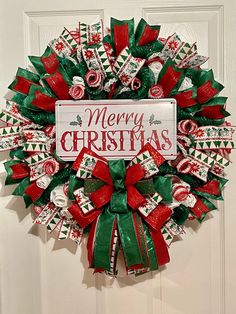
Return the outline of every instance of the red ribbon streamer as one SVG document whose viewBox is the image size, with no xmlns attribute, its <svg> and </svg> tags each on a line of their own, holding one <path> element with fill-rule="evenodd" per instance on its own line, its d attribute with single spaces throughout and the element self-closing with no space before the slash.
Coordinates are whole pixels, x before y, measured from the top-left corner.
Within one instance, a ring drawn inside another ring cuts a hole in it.
<svg viewBox="0 0 236 314">
<path fill-rule="evenodd" d="M 45 190 L 41 188 L 36 185 L 36 182 L 34 182 L 28 186 L 24 192 L 26 194 L 31 198 L 32 202 L 36 201 L 43 193 Z"/>
<path fill-rule="evenodd" d="M 39 84 L 37 84 L 23 77 L 17 76 L 16 79 L 16 83 L 14 87 L 14 90 L 23 94 L 28 95 L 30 88 L 32 85 L 36 85 L 39 86 Z"/>
<path fill-rule="evenodd" d="M 197 188 L 195 188 L 195 190 L 201 192 L 213 195 L 218 196 L 221 194 L 220 189 L 220 183 L 216 180 L 212 180 L 208 182 L 202 186 Z"/>
<path fill-rule="evenodd" d="M 161 266 L 169 262 L 170 261 L 170 257 L 169 255 L 167 246 L 160 229 L 158 230 L 154 230 L 150 229 L 151 236 L 154 244 L 156 254 L 158 265 L 159 266 Z"/>
<path fill-rule="evenodd" d="M 203 107 L 202 112 L 201 110 L 201 115 L 207 117 L 207 118 L 216 119 L 223 119 L 225 117 L 223 113 L 222 112 L 223 107 L 220 105 L 216 105 L 214 106 L 209 106 Z"/>
<path fill-rule="evenodd" d="M 187 91 L 185 91 L 180 93 L 173 96 L 173 98 L 175 98 L 177 102 L 177 105 L 182 108 L 187 108 L 196 105 L 197 103 L 193 98 L 193 91 L 191 90 Z"/>
<path fill-rule="evenodd" d="M 133 185 L 139 181 L 144 177 L 145 173 L 145 172 L 141 165 L 140 164 L 137 164 L 133 165 L 126 170 L 125 186 L 129 186 Z"/>
<path fill-rule="evenodd" d="M 115 25 L 114 28 L 114 42 L 116 54 L 117 57 L 123 49 L 128 46 L 129 46 L 129 34 L 128 23 L 121 25 Z"/>
<path fill-rule="evenodd" d="M 63 77 L 59 71 L 56 71 L 53 75 L 46 77 L 45 78 L 45 79 L 58 98 L 62 100 L 66 100 L 71 99 L 70 95 L 69 94 L 69 87 Z"/>
<path fill-rule="evenodd" d="M 112 178 L 111 178 L 108 165 L 105 163 L 101 161 L 97 161 L 95 168 L 93 170 L 92 175 L 103 181 L 108 184 L 112 186 L 113 186 Z"/>
<path fill-rule="evenodd" d="M 205 203 L 201 201 L 201 199 L 195 196 L 197 200 L 197 201 L 194 206 L 195 207 L 190 208 L 191 211 L 200 219 L 202 218 L 203 214 L 208 212 L 209 210 L 209 209 L 205 204 Z"/>
<path fill-rule="evenodd" d="M 96 191 L 92 193 L 90 197 L 93 203 L 96 208 L 101 208 L 106 204 L 110 202 L 112 196 L 113 190 L 114 190 L 112 186 L 108 185 L 106 185 L 100 188 Z"/>
<path fill-rule="evenodd" d="M 170 208 L 163 204 L 159 204 L 148 216 L 144 218 L 147 223 L 154 229 L 156 230 L 160 229 L 163 225 L 170 217 L 172 213 L 172 211 Z"/>
<path fill-rule="evenodd" d="M 35 97 L 33 101 L 32 102 L 33 105 L 36 106 L 36 107 L 49 112 L 55 112 L 55 103 L 57 99 L 51 97 L 47 95 L 40 92 L 41 91 L 36 91 L 35 93 Z"/>
<path fill-rule="evenodd" d="M 148 25 L 146 25 L 144 29 L 143 33 L 137 45 L 140 46 L 142 46 L 152 42 L 156 41 L 157 38 L 159 34 L 159 30 L 154 30 Z"/>
<path fill-rule="evenodd" d="M 132 186 L 128 186 L 127 189 L 127 201 L 128 205 L 133 209 L 131 210 L 135 210 L 141 206 L 145 204 L 146 200 L 145 199 L 137 190 L 137 189 Z"/>
<path fill-rule="evenodd" d="M 220 92 L 216 89 L 212 87 L 212 85 L 211 81 L 207 80 L 209 81 L 206 82 L 197 89 L 197 98 L 199 103 L 202 104 L 206 102 L 212 98 L 217 94 Z"/>
<path fill-rule="evenodd" d="M 162 86 L 164 93 L 164 97 L 167 97 L 180 79 L 182 73 L 179 71 L 174 70 L 173 67 L 169 66 L 168 67 L 166 71 L 159 82 L 157 83 Z"/>
<path fill-rule="evenodd" d="M 94 243 L 94 239 L 96 231 L 97 222 L 98 220 L 98 216 L 97 216 L 91 226 L 91 228 L 89 232 L 87 245 L 87 249 L 88 257 L 89 267 L 93 267 L 92 263 L 93 259 Z"/>
<path fill-rule="evenodd" d="M 22 179 L 29 176 L 30 172 L 30 168 L 25 164 L 23 163 L 19 163 L 11 166 L 9 167 L 11 168 L 13 173 L 12 172 L 11 179 L 17 180 L 15 179 Z"/>
<path fill-rule="evenodd" d="M 53 74 L 57 70 L 59 66 L 59 62 L 55 53 L 53 51 L 49 56 L 45 57 L 41 57 L 41 61 L 43 64 L 45 69 L 48 74 Z"/>
</svg>

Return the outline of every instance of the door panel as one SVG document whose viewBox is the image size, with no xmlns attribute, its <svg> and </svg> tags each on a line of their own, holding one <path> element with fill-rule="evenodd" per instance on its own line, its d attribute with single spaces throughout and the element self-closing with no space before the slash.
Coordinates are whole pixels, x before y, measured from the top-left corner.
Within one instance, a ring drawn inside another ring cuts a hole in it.
<svg viewBox="0 0 236 314">
<path fill-rule="evenodd" d="M 125 276 L 121 260 L 119 267 L 122 271 L 116 280 L 98 274 L 94 275 L 87 267 L 86 240 L 78 248 L 71 241 L 57 242 L 42 227 L 32 226 L 32 218 L 21 199 L 8 196 L 13 188 L 2 188 L 5 176 L 2 162 L 0 180 L 1 184 L 0 239 L 1 248 L 0 253 L 0 314 L 63 314 L 67 313 L 98 314 L 134 313 L 139 314 L 188 314 L 230 314 L 235 312 L 234 297 L 236 274 L 234 267 L 236 260 L 236 255 L 233 249 L 234 231 L 236 215 L 234 209 L 233 188 L 236 183 L 234 172 L 236 168 L 235 164 L 231 166 L 229 176 L 230 180 L 225 192 L 225 202 L 219 205 L 219 210 L 212 213 L 202 226 L 189 223 L 182 241 L 174 242 L 170 249 L 171 263 L 159 272 L 135 278 Z M 178 1 L 165 2 L 165 7 L 160 1 L 128 1 L 120 0 L 117 7 L 117 2 L 87 0 L 84 4 L 74 0 L 64 1 L 25 1 L 1 0 L 0 5 L 1 46 L 0 73 L 0 95 L 5 94 L 18 66 L 29 66 L 27 55 L 37 55 L 43 52 L 48 42 L 60 33 L 63 27 L 74 28 L 79 20 L 88 23 L 93 23 L 104 17 L 105 26 L 109 26 L 110 15 L 120 19 L 135 17 L 137 22 L 142 16 L 151 24 L 162 23 L 161 36 L 167 36 L 176 31 L 185 41 L 198 43 L 198 49 L 201 54 L 211 56 L 208 65 L 214 69 L 215 77 L 226 85 L 225 94 L 229 96 L 228 107 L 232 114 L 231 120 L 235 122 L 236 109 L 233 105 L 236 100 L 234 81 L 236 73 L 235 58 L 236 45 L 232 38 L 232 31 L 235 27 L 235 4 L 233 0 L 228 0 L 223 2 L 208 0 L 197 4 L 186 0 L 181 2 L 181 8 Z M 236 163 L 235 152 L 231 158 Z"/>
</svg>

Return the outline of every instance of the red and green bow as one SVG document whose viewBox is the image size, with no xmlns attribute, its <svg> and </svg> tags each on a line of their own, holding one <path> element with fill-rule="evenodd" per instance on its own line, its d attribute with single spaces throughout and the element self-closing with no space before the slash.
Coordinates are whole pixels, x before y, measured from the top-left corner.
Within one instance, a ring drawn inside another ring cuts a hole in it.
<svg viewBox="0 0 236 314">
<path fill-rule="evenodd" d="M 166 245 L 161 232 L 161 227 L 170 217 L 173 211 L 165 205 L 160 203 L 162 199 L 161 195 L 156 192 L 153 182 L 152 176 L 158 172 L 158 168 L 165 160 L 150 144 L 146 144 L 142 149 L 126 168 L 124 159 L 107 161 L 86 148 L 83 149 L 76 160 L 73 165 L 73 169 L 77 171 L 77 177 L 85 179 L 84 187 L 74 191 L 76 202 L 68 210 L 76 220 L 80 226 L 84 228 L 91 224 L 91 228 L 89 232 L 88 247 L 88 257 L 90 266 L 97 271 L 105 271 L 113 274 L 117 272 L 115 267 L 119 244 L 120 244 L 123 251 L 126 265 L 128 272 L 133 271 L 137 273 L 149 270 L 153 270 L 169 261 L 169 257 Z"/>
</svg>

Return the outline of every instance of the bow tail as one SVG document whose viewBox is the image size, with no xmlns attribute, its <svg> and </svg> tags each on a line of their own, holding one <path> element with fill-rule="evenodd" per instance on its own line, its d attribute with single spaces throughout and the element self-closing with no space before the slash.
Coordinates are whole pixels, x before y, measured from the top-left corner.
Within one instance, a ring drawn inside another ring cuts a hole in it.
<svg viewBox="0 0 236 314">
<path fill-rule="evenodd" d="M 149 270 L 152 271 L 157 270 L 158 268 L 158 264 L 156 252 L 154 242 L 151 236 L 151 234 L 148 226 L 146 225 L 148 224 L 143 223 L 143 228 L 146 241 L 146 245 L 149 259 Z"/>
<path fill-rule="evenodd" d="M 140 217 L 136 213 L 128 212 L 127 214 L 119 215 L 117 216 L 118 226 L 118 230 L 123 251 L 127 272 L 129 273 L 133 271 L 135 272 L 142 271 L 146 270 L 149 266 L 150 263 L 149 258 L 145 235 L 143 225 Z"/>
<path fill-rule="evenodd" d="M 147 254 L 144 254 L 145 250 L 142 251 L 142 247 L 145 247 L 144 237 L 140 233 L 138 223 L 131 212 L 121 215 L 113 214 L 106 210 L 93 222 L 89 235 L 87 247 L 88 251 L 88 259 L 90 267 L 95 269 L 95 272 L 101 272 L 105 271 L 113 275 L 116 275 L 116 268 L 118 249 L 118 233 L 125 260 L 127 271 L 141 269 L 145 266 L 148 266 L 148 262 L 143 262 L 147 260 Z"/>
<path fill-rule="evenodd" d="M 158 269 L 158 267 L 168 262 L 169 258 L 167 247 L 163 238 L 160 230 L 150 230 L 150 229 L 137 213 L 130 213 L 130 218 L 124 216 L 125 215 L 120 215 L 121 220 L 118 224 L 119 231 L 121 243 L 124 254 L 126 264 L 127 272 L 128 274 L 132 274 L 139 275 L 148 271 L 153 271 Z M 133 238 L 129 243 L 129 239 L 126 234 L 126 236 L 122 238 L 121 227 L 126 228 L 126 232 L 132 234 L 130 231 L 133 229 Z M 131 228 L 128 224 L 128 218 L 132 224 Z"/>
<path fill-rule="evenodd" d="M 170 261 L 170 259 L 167 246 L 162 234 L 161 229 L 156 229 L 158 230 L 152 229 L 150 227 L 150 233 L 154 246 L 155 250 L 155 254 L 157 259 L 158 266 L 160 266 L 164 265 Z"/>
<path fill-rule="evenodd" d="M 108 211 L 104 211 L 93 223 L 90 230 L 87 245 L 88 255 L 88 259 L 90 267 L 95 269 L 95 272 L 101 272 L 105 271 L 111 275 L 116 275 L 116 267 L 119 244 L 121 244 L 127 271 L 131 275 L 133 273 L 137 275 L 145 272 L 149 270 L 156 270 L 158 267 L 158 258 L 160 258 L 160 266 L 164 263 L 166 252 L 163 248 L 164 242 L 161 241 L 159 233 L 157 232 L 150 233 L 147 226 L 142 220 L 137 213 L 130 212 L 126 214 L 119 215 L 113 214 Z M 158 246 L 158 254 L 156 253 L 157 249 L 156 246 Z"/>
<path fill-rule="evenodd" d="M 116 257 L 117 234 L 116 227 L 116 215 L 112 214 L 105 210 L 93 223 L 89 235 L 87 247 L 88 251 L 88 259 L 90 267 L 95 269 L 95 272 L 100 272 L 105 271 L 110 272 L 114 274 L 115 273 Z"/>
<path fill-rule="evenodd" d="M 135 275 L 138 275 L 146 272 L 152 270 L 156 270 L 158 267 L 157 259 L 154 250 L 154 245 L 149 233 L 147 225 L 144 223 L 140 216 L 136 213 L 134 213 L 133 216 L 134 223 L 135 229 L 137 233 L 137 236 L 140 252 L 142 260 L 142 264 L 139 269 L 139 267 L 137 267 L 132 269 Z"/>
</svg>

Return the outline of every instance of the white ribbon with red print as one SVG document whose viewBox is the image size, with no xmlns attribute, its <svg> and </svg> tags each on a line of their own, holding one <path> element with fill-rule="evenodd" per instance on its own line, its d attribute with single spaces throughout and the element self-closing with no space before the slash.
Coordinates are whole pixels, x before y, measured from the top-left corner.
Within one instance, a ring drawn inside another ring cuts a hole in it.
<svg viewBox="0 0 236 314">
<path fill-rule="evenodd" d="M 55 204 L 51 202 L 41 207 L 35 205 L 34 211 L 38 214 L 34 221 L 35 224 L 39 224 L 46 225 L 49 232 L 56 231 L 58 240 L 63 240 L 69 238 L 78 243 L 79 243 L 82 237 L 83 231 L 76 222 L 70 214 L 65 208 L 63 209 L 59 207 L 55 206 Z"/>
<path fill-rule="evenodd" d="M 114 70 L 124 86 L 129 86 L 131 82 L 136 76 L 139 71 L 145 63 L 145 59 L 138 58 L 132 56 L 128 47 L 125 47 L 117 58 L 114 65 Z"/>
<path fill-rule="evenodd" d="M 21 137 L 21 128 L 18 126 L 10 126 L 8 127 L 4 127 L 0 128 L 0 151 L 3 151 L 13 149 L 23 145 L 23 141 Z"/>
<path fill-rule="evenodd" d="M 29 165 L 30 169 L 30 181 L 33 181 L 38 179 L 46 175 L 51 177 L 56 173 L 58 172 L 59 168 L 60 167 L 58 162 L 48 153 L 37 153 L 25 159 L 25 162 Z"/>
<path fill-rule="evenodd" d="M 111 51 L 111 47 L 108 46 L 108 44 L 102 43 L 93 48 L 91 47 L 82 47 L 82 54 L 83 58 L 86 63 L 89 70 L 92 70 L 100 72 L 103 78 L 112 74 L 113 72 L 113 67 L 111 55 L 112 55 Z"/>
</svg>

